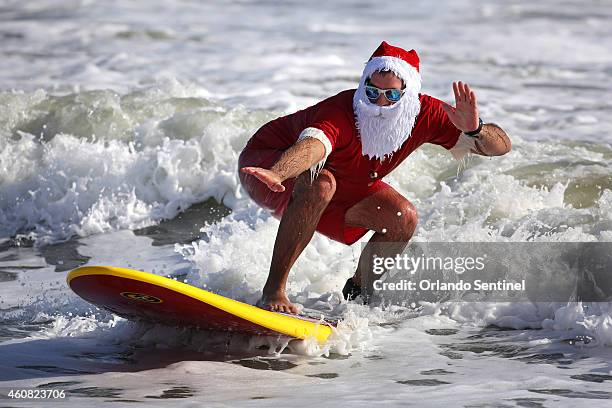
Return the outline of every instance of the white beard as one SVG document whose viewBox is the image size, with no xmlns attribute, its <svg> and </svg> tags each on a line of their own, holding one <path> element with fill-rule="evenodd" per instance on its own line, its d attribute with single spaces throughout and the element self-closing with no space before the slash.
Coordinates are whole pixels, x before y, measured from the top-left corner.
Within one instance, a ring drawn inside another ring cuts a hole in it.
<svg viewBox="0 0 612 408">
<path fill-rule="evenodd" d="M 420 109 L 420 102 L 418 93 L 407 89 L 401 99 L 394 104 L 387 106 L 379 106 L 370 102 L 366 96 L 364 83 L 362 79 L 359 87 L 356 91 L 353 100 L 353 107 L 356 118 L 356 122 L 362 145 L 362 154 L 383 161 L 397 151 L 410 136 Z"/>
</svg>

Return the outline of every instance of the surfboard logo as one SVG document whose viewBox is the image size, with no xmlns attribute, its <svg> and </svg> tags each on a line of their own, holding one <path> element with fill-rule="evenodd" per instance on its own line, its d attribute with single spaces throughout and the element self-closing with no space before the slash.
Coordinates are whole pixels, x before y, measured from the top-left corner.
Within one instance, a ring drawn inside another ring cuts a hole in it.
<svg viewBox="0 0 612 408">
<path fill-rule="evenodd" d="M 120 295 L 128 299 L 133 300 L 151 303 L 162 303 L 162 300 L 154 296 L 140 293 L 132 292 L 121 292 Z"/>
</svg>

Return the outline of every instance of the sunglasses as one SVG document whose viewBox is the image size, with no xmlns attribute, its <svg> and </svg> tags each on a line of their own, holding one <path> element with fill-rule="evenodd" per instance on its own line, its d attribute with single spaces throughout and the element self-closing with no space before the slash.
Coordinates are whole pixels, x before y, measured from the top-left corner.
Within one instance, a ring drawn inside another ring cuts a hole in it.
<svg viewBox="0 0 612 408">
<path fill-rule="evenodd" d="M 387 89 L 381 89 L 372 85 L 370 81 L 366 79 L 365 86 L 365 91 L 366 95 L 370 102 L 375 103 L 379 96 L 383 94 L 387 100 L 392 103 L 398 102 L 404 94 L 404 90 L 395 88 Z"/>
</svg>

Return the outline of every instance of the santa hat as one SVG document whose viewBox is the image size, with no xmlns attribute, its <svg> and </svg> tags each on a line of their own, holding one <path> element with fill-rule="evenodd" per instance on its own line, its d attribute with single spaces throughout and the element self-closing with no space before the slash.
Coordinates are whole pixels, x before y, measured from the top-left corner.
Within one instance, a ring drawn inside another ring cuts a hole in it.
<svg viewBox="0 0 612 408">
<path fill-rule="evenodd" d="M 399 47 L 392 46 L 384 40 L 374 52 L 366 64 L 361 80 L 360 85 L 363 86 L 366 80 L 374 73 L 378 71 L 391 71 L 403 81 L 408 92 L 417 93 L 421 91 L 421 76 L 419 70 L 419 58 L 417 53 L 413 50 L 407 51 Z"/>
</svg>

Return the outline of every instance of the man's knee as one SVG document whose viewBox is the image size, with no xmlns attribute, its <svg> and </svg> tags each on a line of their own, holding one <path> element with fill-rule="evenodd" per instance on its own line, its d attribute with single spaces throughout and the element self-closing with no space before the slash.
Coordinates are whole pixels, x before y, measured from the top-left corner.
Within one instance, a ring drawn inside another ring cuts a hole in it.
<svg viewBox="0 0 612 408">
<path fill-rule="evenodd" d="M 313 181 L 309 170 L 298 176 L 294 190 L 294 195 L 326 203 L 329 203 L 333 197 L 336 191 L 336 180 L 332 173 L 325 169 L 323 169 Z"/>
<path fill-rule="evenodd" d="M 398 219 L 395 225 L 396 233 L 398 239 L 408 241 L 412 236 L 416 228 L 418 221 L 417 211 L 415 206 L 408 200 L 405 199 L 397 203 L 397 215 Z"/>
</svg>

